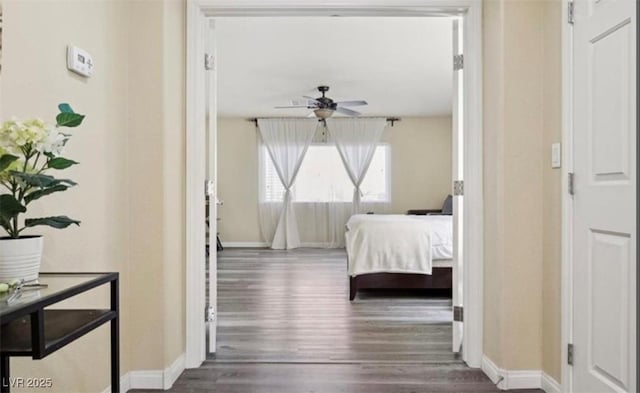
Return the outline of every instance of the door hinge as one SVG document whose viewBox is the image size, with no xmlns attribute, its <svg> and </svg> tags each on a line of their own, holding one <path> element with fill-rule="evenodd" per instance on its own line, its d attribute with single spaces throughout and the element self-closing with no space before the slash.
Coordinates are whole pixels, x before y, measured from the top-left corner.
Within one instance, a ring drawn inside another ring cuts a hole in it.
<svg viewBox="0 0 640 393">
<path fill-rule="evenodd" d="M 574 359 L 574 345 L 570 343 L 570 344 L 567 345 L 567 362 L 569 365 L 573 365 Z"/>
<path fill-rule="evenodd" d="M 205 310 L 205 321 L 208 322 L 214 322 L 215 320 L 216 315 L 215 314 L 215 308 L 212 306 L 207 306 Z"/>
<path fill-rule="evenodd" d="M 568 174 L 568 193 L 573 196 L 575 193 L 574 179 L 575 179 L 574 173 L 570 172 Z"/>
<path fill-rule="evenodd" d="M 214 69 L 215 64 L 214 61 L 214 55 L 210 54 L 205 54 L 205 61 L 204 66 L 205 64 L 205 70 L 209 71 Z"/>
<path fill-rule="evenodd" d="M 458 180 L 453 182 L 453 192 L 454 196 L 460 196 L 464 195 L 464 181 L 460 180 Z"/>
<path fill-rule="evenodd" d="M 212 180 L 206 180 L 205 183 L 205 196 L 211 196 L 215 195 L 215 182 Z"/>
<path fill-rule="evenodd" d="M 573 1 L 569 1 L 567 6 L 568 8 L 568 13 L 567 15 L 569 24 L 573 25 L 575 21 L 574 16 L 574 3 Z"/>
<path fill-rule="evenodd" d="M 463 307 L 461 306 L 453 306 L 453 321 L 458 322 L 463 322 Z"/>
<path fill-rule="evenodd" d="M 453 67 L 454 71 L 460 70 L 463 69 L 464 65 L 464 58 L 463 54 L 458 54 L 460 55 L 454 55 L 453 58 Z"/>
</svg>

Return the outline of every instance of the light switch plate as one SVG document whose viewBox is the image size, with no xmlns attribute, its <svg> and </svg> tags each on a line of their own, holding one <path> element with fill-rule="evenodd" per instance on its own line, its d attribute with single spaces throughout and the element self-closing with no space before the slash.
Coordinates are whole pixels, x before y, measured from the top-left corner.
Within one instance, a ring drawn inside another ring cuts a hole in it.
<svg viewBox="0 0 640 393">
<path fill-rule="evenodd" d="M 561 168 L 561 144 L 559 143 L 555 143 L 551 145 L 551 164 L 552 168 Z"/>
</svg>

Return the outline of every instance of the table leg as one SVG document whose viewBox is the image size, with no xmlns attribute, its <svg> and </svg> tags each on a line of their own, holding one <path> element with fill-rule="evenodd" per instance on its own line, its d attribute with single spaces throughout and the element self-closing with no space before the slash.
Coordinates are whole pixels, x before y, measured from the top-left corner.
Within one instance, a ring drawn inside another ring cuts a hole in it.
<svg viewBox="0 0 640 393">
<path fill-rule="evenodd" d="M 216 238 L 217 244 L 217 251 L 223 251 L 224 249 L 224 247 L 223 247 L 220 239 L 218 235 Z"/>
<path fill-rule="evenodd" d="M 111 310 L 116 312 L 116 317 L 110 322 L 111 332 L 110 344 L 111 348 L 111 391 L 114 393 L 120 393 L 119 355 L 119 284 L 118 279 L 116 279 L 110 283 L 111 301 Z"/>
<path fill-rule="evenodd" d="M 4 354 L 0 354 L 0 393 L 10 393 L 10 357 Z"/>
</svg>

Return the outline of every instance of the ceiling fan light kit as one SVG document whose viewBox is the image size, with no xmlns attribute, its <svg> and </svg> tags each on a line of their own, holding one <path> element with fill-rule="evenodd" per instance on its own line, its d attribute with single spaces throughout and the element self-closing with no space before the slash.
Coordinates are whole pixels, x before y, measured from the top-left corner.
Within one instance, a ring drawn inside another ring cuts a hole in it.
<svg viewBox="0 0 640 393">
<path fill-rule="evenodd" d="M 320 119 L 326 119 L 332 116 L 334 112 L 334 110 L 326 108 L 322 108 L 324 109 L 317 109 L 313 111 L 316 117 Z"/>
</svg>

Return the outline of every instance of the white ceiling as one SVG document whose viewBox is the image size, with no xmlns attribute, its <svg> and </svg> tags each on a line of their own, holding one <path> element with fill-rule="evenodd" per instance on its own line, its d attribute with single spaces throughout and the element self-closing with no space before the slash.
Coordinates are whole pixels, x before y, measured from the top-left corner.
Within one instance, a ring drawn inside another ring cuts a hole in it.
<svg viewBox="0 0 640 393">
<path fill-rule="evenodd" d="M 247 17 L 243 18 L 221 18 L 216 21 L 219 115 L 225 117 L 286 116 L 306 116 L 310 111 L 306 109 L 274 109 L 273 106 L 288 105 L 291 99 L 300 99 L 301 95 L 320 96 L 314 87 L 325 84 L 332 88 L 327 95 L 335 100 L 365 99 L 369 106 L 352 108 L 362 112 L 364 116 L 429 116 L 450 114 L 452 94 L 452 20 L 447 18 L 315 17 Z"/>
</svg>

